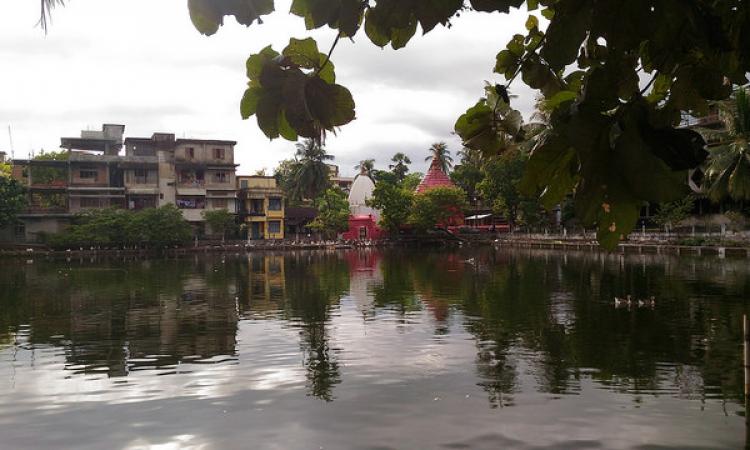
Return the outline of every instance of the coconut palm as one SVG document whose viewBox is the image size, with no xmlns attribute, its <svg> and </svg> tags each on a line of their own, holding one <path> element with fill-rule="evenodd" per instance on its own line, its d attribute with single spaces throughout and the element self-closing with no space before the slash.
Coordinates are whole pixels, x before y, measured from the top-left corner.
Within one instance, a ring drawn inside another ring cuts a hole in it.
<svg viewBox="0 0 750 450">
<path fill-rule="evenodd" d="M 299 162 L 293 175 L 291 186 L 291 193 L 293 197 L 312 200 L 318 197 L 318 195 L 326 190 L 330 183 L 330 169 L 326 161 L 334 160 L 334 156 L 327 154 L 326 150 L 312 139 L 306 139 L 302 142 L 296 144 L 296 157 Z"/>
<path fill-rule="evenodd" d="M 373 173 L 374 169 L 374 165 L 375 159 L 366 159 L 359 162 L 359 164 L 355 165 L 354 168 L 356 170 L 361 174 L 367 175 L 368 177 L 372 178 Z"/>
<path fill-rule="evenodd" d="M 449 170 L 453 164 L 453 160 L 445 142 L 439 142 L 431 145 L 429 151 L 431 155 L 425 158 L 425 161 L 436 160 L 441 169 L 447 174 Z"/>
<path fill-rule="evenodd" d="M 748 151 L 748 142 L 750 138 L 750 99 L 745 88 L 740 88 L 734 94 L 730 100 L 719 104 L 720 114 L 726 127 L 726 139 L 727 143 L 711 149 L 710 159 L 706 173 L 709 182 L 708 197 L 717 203 L 728 196 L 736 201 L 750 200 L 750 155 Z"/>
<path fill-rule="evenodd" d="M 48 22 L 51 18 L 51 10 L 57 5 L 64 5 L 64 0 L 40 0 L 40 7 L 41 9 L 40 14 L 40 18 L 38 23 L 45 32 L 45 34 L 47 30 Z"/>
<path fill-rule="evenodd" d="M 389 165 L 389 167 L 396 176 L 398 181 L 402 181 L 405 177 L 409 170 L 408 166 L 411 162 L 410 158 L 403 153 L 399 152 L 393 156 L 391 160 L 394 164 Z"/>
</svg>

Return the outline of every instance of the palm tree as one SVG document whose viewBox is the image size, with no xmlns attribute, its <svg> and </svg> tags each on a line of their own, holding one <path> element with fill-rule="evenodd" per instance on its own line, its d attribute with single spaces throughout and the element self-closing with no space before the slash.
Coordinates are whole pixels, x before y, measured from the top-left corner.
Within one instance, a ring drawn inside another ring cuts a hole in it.
<svg viewBox="0 0 750 450">
<path fill-rule="evenodd" d="M 302 142 L 296 144 L 296 157 L 299 162 L 295 173 L 292 178 L 291 194 L 297 198 L 314 200 L 318 195 L 326 190 L 330 182 L 330 169 L 326 161 L 334 160 L 334 156 L 327 154 L 326 150 L 312 139 L 306 139 Z"/>
<path fill-rule="evenodd" d="M 64 0 L 40 0 L 40 7 L 41 9 L 40 14 L 40 18 L 38 23 L 44 31 L 45 33 L 47 32 L 48 22 L 51 18 L 51 10 L 57 5 L 64 5 Z"/>
<path fill-rule="evenodd" d="M 360 174 L 364 174 L 371 178 L 373 178 L 374 165 L 375 159 L 366 159 L 359 162 L 354 168 L 355 170 L 359 171 Z"/>
<path fill-rule="evenodd" d="M 429 151 L 431 155 L 425 158 L 425 161 L 436 160 L 443 172 L 447 173 L 453 164 L 453 160 L 445 142 L 439 142 L 431 145 Z"/>
<path fill-rule="evenodd" d="M 708 195 L 711 200 L 717 203 L 728 196 L 736 201 L 750 200 L 750 154 L 748 154 L 748 142 L 750 138 L 750 99 L 745 88 L 739 88 L 730 100 L 719 104 L 720 112 L 726 127 L 725 144 L 712 148 L 706 174 L 709 181 Z"/>
<path fill-rule="evenodd" d="M 394 164 L 389 165 L 389 167 L 396 176 L 398 181 L 402 181 L 405 177 L 409 170 L 408 166 L 411 162 L 410 158 L 402 152 L 398 152 L 393 156 L 391 160 Z"/>
</svg>

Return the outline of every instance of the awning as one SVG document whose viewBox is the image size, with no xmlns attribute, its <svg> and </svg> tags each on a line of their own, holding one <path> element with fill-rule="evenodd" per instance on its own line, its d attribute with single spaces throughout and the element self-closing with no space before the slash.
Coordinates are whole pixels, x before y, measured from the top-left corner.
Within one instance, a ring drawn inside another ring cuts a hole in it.
<svg viewBox="0 0 750 450">
<path fill-rule="evenodd" d="M 477 215 L 466 217 L 465 220 L 479 220 L 488 218 L 492 216 L 492 214 L 485 214 L 481 215 Z"/>
</svg>

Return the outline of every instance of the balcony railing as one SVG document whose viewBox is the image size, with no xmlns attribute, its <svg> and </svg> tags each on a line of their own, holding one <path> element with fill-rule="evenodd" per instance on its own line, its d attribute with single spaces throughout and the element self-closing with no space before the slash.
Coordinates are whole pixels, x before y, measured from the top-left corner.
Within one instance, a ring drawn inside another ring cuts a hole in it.
<svg viewBox="0 0 750 450">
<path fill-rule="evenodd" d="M 194 188 L 205 188 L 206 182 L 205 184 L 205 180 L 181 180 L 177 183 L 179 187 Z"/>
</svg>

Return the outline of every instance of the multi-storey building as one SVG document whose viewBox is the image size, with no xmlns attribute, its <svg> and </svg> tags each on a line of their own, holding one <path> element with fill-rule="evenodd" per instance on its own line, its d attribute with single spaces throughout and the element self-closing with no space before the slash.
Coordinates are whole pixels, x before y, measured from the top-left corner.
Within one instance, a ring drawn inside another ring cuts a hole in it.
<svg viewBox="0 0 750 450">
<path fill-rule="evenodd" d="M 204 234 L 203 210 L 224 209 L 236 214 L 236 200 L 234 152 L 235 141 L 186 139 L 175 139 L 175 134 L 155 133 L 149 138 L 128 138 L 123 141 L 124 125 L 105 124 L 101 131 L 81 131 L 81 137 L 61 139 L 61 147 L 67 151 L 67 158 L 60 160 L 14 160 L 13 175 L 28 188 L 28 207 L 19 217 L 21 222 L 13 231 L 6 230 L 0 236 L 6 240 L 37 241 L 42 233 L 56 233 L 65 228 L 74 214 L 89 209 L 113 207 L 134 210 L 173 204 L 182 210 L 183 215 L 194 227 L 196 234 Z M 120 154 L 124 143 L 125 155 Z"/>
<path fill-rule="evenodd" d="M 237 176 L 239 205 L 239 214 L 240 218 L 247 228 L 248 239 L 284 239 L 285 208 L 283 191 L 277 186 L 276 179 L 270 176 Z"/>
<path fill-rule="evenodd" d="M 154 202 L 159 206 L 174 204 L 181 209 L 185 219 L 201 228 L 203 221 L 202 213 L 207 210 L 224 209 L 236 214 L 236 188 L 234 154 L 235 141 L 186 139 L 175 139 L 174 134 L 156 133 L 150 138 L 129 138 L 125 139 L 126 155 L 134 157 L 156 157 L 154 168 L 147 171 L 134 169 L 130 175 L 130 182 L 138 186 L 143 204 Z M 151 193 L 159 195 L 153 197 Z"/>
</svg>

